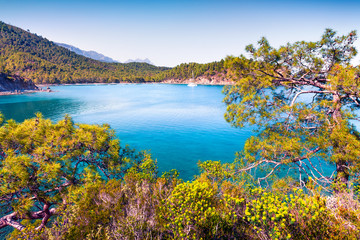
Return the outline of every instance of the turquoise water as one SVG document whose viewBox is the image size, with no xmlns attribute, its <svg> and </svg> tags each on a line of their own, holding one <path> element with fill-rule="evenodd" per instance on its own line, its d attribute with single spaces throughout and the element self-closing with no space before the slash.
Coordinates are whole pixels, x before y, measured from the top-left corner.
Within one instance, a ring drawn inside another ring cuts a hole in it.
<svg viewBox="0 0 360 240">
<path fill-rule="evenodd" d="M 189 87 L 185 85 L 151 84 L 119 84 L 117 85 L 73 85 L 51 87 L 55 92 L 49 93 L 45 92 L 22 95 L 0 96 L 0 110 L 7 119 L 11 118 L 20 121 L 33 117 L 36 112 L 41 112 L 43 116 L 56 121 L 63 118 L 66 113 L 72 116 L 75 122 L 98 124 L 107 123 L 114 129 L 122 145 L 126 144 L 138 150 L 149 150 L 154 158 L 157 159 L 160 172 L 176 169 L 180 172 L 180 177 L 186 180 L 192 179 L 194 175 L 198 173 L 196 164 L 200 160 L 220 160 L 224 162 L 232 162 L 235 152 L 242 149 L 245 141 L 252 133 L 249 129 L 239 129 L 231 127 L 225 120 L 223 116 L 226 110 L 226 106 L 223 102 L 222 86 L 205 86 Z"/>
</svg>

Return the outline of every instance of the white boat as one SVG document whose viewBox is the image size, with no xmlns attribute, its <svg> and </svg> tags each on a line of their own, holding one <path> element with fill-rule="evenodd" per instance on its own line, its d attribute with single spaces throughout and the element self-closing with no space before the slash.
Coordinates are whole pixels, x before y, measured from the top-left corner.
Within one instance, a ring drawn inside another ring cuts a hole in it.
<svg viewBox="0 0 360 240">
<path fill-rule="evenodd" d="M 194 87 L 198 85 L 195 83 L 194 73 L 192 73 L 192 80 L 191 78 L 188 84 L 189 87 Z"/>
</svg>

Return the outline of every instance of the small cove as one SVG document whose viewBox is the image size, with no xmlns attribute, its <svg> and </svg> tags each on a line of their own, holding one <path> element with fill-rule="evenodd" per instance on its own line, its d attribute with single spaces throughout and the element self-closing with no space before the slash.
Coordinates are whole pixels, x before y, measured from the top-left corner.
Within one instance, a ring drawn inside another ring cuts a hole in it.
<svg viewBox="0 0 360 240">
<path fill-rule="evenodd" d="M 80 123 L 99 124 L 108 123 L 116 132 L 117 137 L 121 140 L 122 145 L 128 144 L 129 146 L 138 150 L 149 150 L 152 155 L 158 162 L 159 172 L 177 169 L 184 180 L 191 180 L 198 171 L 196 162 L 208 160 L 220 160 L 225 163 L 233 161 L 235 152 L 242 149 L 245 141 L 252 133 L 249 128 L 238 129 L 232 127 L 225 121 L 223 116 L 226 110 L 226 106 L 223 102 L 222 86 L 205 86 L 189 87 L 185 85 L 157 84 L 118 84 L 116 85 L 78 85 L 56 86 L 51 87 L 55 92 L 39 92 L 30 94 L 18 95 L 0 96 L 0 110 L 4 115 L 6 119 L 12 118 L 18 121 L 33 117 L 36 112 L 41 112 L 45 118 L 57 121 L 63 118 L 65 114 L 69 114 L 75 122 Z"/>
</svg>

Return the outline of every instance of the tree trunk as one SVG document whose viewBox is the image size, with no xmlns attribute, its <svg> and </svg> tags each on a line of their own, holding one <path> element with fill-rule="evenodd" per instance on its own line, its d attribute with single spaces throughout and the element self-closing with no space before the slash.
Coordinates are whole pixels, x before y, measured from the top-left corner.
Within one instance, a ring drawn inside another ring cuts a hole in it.
<svg viewBox="0 0 360 240">
<path fill-rule="evenodd" d="M 56 214 L 57 210 L 56 208 L 49 209 L 49 205 L 46 205 L 45 210 L 40 211 L 36 212 L 31 212 L 24 216 L 20 216 L 15 212 L 0 218 L 0 229 L 5 227 L 7 226 L 11 226 L 21 231 L 26 228 L 25 227 L 17 221 L 20 219 L 31 219 L 33 220 L 38 219 L 42 219 L 42 223 L 41 224 L 37 229 L 39 230 L 45 226 L 49 219 L 52 215 Z"/>
<path fill-rule="evenodd" d="M 18 222 L 17 223 L 18 218 L 17 217 L 17 213 L 15 212 L 0 218 L 0 229 L 5 227 L 7 226 L 11 226 L 21 231 L 26 227 L 22 225 Z"/>
<path fill-rule="evenodd" d="M 336 177 L 334 182 L 335 184 L 335 192 L 340 192 L 348 187 L 349 175 L 347 164 L 345 161 L 341 161 L 336 163 L 336 170 L 337 172 Z"/>
<path fill-rule="evenodd" d="M 349 177 L 348 164 L 346 160 L 342 159 L 337 159 L 336 162 L 336 177 L 334 181 L 335 185 L 334 188 L 335 192 L 339 192 L 345 189 L 347 189 L 348 185 Z M 332 116 L 335 125 L 333 129 L 333 131 L 341 131 L 342 118 L 341 111 L 340 97 L 338 94 L 334 94 L 333 97 L 334 106 L 334 110 Z M 341 142 L 341 139 L 333 139 L 333 147 L 334 153 L 340 153 L 342 152 L 341 148 L 344 143 Z"/>
</svg>

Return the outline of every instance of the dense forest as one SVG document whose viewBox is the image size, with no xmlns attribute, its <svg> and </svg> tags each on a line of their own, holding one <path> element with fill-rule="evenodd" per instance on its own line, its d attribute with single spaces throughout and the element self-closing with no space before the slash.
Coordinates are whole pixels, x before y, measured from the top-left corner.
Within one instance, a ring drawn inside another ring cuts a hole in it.
<svg viewBox="0 0 360 240">
<path fill-rule="evenodd" d="M 220 60 L 222 61 L 204 64 L 194 63 L 184 63 L 166 71 L 161 72 L 155 75 L 155 79 L 158 81 L 170 79 L 187 79 L 201 77 L 211 78 L 219 74 L 224 74 L 226 73 L 225 64 L 224 66 L 225 60 Z"/>
<path fill-rule="evenodd" d="M 36 83 L 65 83 L 88 82 L 119 82 L 123 81 L 138 82 L 149 81 L 152 75 L 168 69 L 164 67 L 158 67 L 144 63 L 130 63 L 126 64 L 114 63 L 106 63 L 98 61 L 78 55 L 40 36 L 28 32 L 16 27 L 0 22 L 0 51 L 1 55 L 0 62 L 0 72 L 9 72 L 32 80 Z"/>
<path fill-rule="evenodd" d="M 13 26 L 4 23 L 0 21 L 0 72 L 20 76 L 26 79 L 29 79 L 36 83 L 85 83 L 100 82 L 104 83 L 109 82 L 147 82 L 160 81 L 171 78 L 178 78 L 183 79 L 192 77 L 193 73 L 197 76 L 212 76 L 224 69 L 224 61 L 205 64 L 182 64 L 172 69 L 165 67 L 159 67 L 144 63 L 135 62 L 129 63 L 107 63 L 91 59 L 77 54 L 65 48 L 59 46 L 45 38 Z"/>
</svg>

